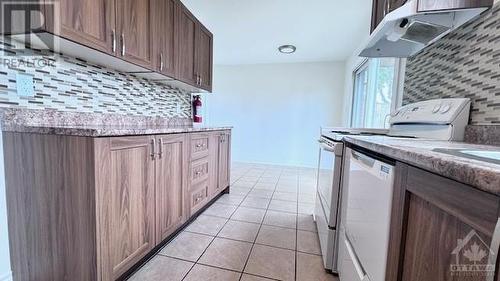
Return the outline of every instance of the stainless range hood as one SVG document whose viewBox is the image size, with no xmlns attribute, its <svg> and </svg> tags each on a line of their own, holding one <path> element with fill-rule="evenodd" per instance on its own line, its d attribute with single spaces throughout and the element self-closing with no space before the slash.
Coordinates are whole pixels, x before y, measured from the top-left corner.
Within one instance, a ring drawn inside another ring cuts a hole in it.
<svg viewBox="0 0 500 281">
<path fill-rule="evenodd" d="M 474 8 L 425 12 L 418 12 L 418 0 L 410 0 L 401 7 L 386 15 L 382 21 L 373 32 L 366 43 L 365 48 L 359 55 L 363 57 L 398 57 L 402 58 L 411 56 L 430 44 L 441 38 L 453 30 L 478 16 L 489 7 L 479 8 Z"/>
</svg>

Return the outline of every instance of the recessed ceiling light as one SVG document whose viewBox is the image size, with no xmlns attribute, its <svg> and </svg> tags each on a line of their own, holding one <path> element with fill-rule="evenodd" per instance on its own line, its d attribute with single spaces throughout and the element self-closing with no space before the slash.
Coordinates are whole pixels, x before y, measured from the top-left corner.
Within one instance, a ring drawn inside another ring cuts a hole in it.
<svg viewBox="0 0 500 281">
<path fill-rule="evenodd" d="M 291 54 L 295 52 L 296 51 L 296 47 L 292 45 L 283 45 L 278 48 L 279 52 L 286 54 Z"/>
</svg>

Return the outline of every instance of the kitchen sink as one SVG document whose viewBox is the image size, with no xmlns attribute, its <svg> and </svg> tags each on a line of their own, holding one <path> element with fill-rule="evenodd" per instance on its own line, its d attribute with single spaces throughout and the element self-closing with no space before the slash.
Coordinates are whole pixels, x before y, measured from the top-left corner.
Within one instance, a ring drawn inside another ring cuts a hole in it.
<svg viewBox="0 0 500 281">
<path fill-rule="evenodd" d="M 434 151 L 452 155 L 476 160 L 483 161 L 496 164 L 500 164 L 500 150 L 496 151 L 488 150 L 478 150 L 456 149 L 451 149 L 437 148 L 432 150 Z"/>
</svg>

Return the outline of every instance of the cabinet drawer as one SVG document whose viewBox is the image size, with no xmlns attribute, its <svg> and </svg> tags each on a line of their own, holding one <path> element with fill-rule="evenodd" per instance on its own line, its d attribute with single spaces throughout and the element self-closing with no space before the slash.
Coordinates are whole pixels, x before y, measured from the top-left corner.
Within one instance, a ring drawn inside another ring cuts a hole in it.
<svg viewBox="0 0 500 281">
<path fill-rule="evenodd" d="M 192 160 L 202 158 L 208 156 L 209 152 L 209 136 L 207 135 L 196 135 L 192 137 L 191 142 L 191 158 Z"/>
<path fill-rule="evenodd" d="M 190 193 L 190 205 L 191 215 L 198 211 L 199 210 L 208 203 L 209 198 L 208 193 L 208 181 L 206 181 L 202 183 L 193 188 L 193 189 Z"/>
<path fill-rule="evenodd" d="M 191 168 L 190 171 L 190 175 L 191 185 L 195 185 L 199 183 L 208 179 L 209 175 L 209 160 L 207 156 L 206 158 L 200 159 L 192 162 Z"/>
</svg>

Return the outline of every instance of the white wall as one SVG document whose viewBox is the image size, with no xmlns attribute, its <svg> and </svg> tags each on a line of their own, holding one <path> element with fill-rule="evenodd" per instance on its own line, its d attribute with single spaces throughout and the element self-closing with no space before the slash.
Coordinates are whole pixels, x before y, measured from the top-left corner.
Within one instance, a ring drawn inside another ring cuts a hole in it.
<svg viewBox="0 0 500 281">
<path fill-rule="evenodd" d="M 4 170 L 3 151 L 2 134 L 0 129 L 0 281 L 11 280 L 11 272 L 9 250 L 7 219 L 6 206 L 5 191 Z"/>
<path fill-rule="evenodd" d="M 322 63 L 273 64 L 263 65 L 217 66 L 214 71 L 214 91 L 205 98 L 207 125 L 234 125 L 232 148 L 232 156 L 234 161 L 266 163 L 307 166 L 313 167 L 317 165 L 318 147 L 316 142 L 320 126 L 341 126 L 344 88 L 344 63 L 327 62 Z"/>
</svg>

